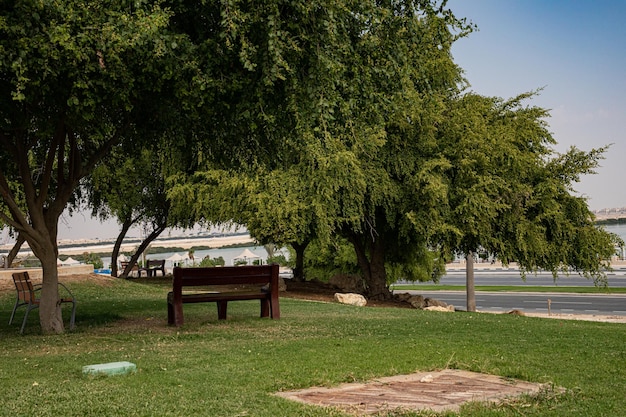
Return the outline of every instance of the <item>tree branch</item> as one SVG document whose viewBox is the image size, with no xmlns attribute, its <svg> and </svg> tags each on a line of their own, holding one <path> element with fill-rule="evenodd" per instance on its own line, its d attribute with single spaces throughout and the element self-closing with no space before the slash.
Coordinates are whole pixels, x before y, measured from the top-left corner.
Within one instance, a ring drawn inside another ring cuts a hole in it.
<svg viewBox="0 0 626 417">
<path fill-rule="evenodd" d="M 14 245 L 8 254 L 7 257 L 6 268 L 10 268 L 13 261 L 17 256 L 19 252 L 20 249 L 25 242 L 26 240 L 22 234 L 23 233 L 18 233 L 15 244 Z"/>
<path fill-rule="evenodd" d="M 59 160 L 57 163 L 58 170 L 63 169 L 62 155 L 64 138 L 66 133 L 63 120 L 61 120 L 58 125 L 54 135 L 52 141 L 46 160 L 44 168 L 42 181 L 40 183 L 40 192 L 38 200 L 38 204 L 43 206 L 47 198 L 52 177 L 52 172 L 53 170 L 55 157 L 58 149 L 59 155 Z"/>
<path fill-rule="evenodd" d="M 118 144 L 124 131 L 126 131 L 131 124 L 130 120 L 127 119 L 122 126 L 116 130 L 115 134 L 109 139 L 103 143 L 101 147 L 94 152 L 81 168 L 81 170 L 78 176 L 81 178 L 88 173 L 92 172 L 96 164 L 101 161 L 104 156 L 108 154 L 115 145 Z"/>
<path fill-rule="evenodd" d="M 16 229 L 22 229 L 27 227 L 29 223 L 21 209 L 17 203 L 6 178 L 4 172 L 0 171 L 0 194 L 8 209 L 12 217 L 10 217 L 3 213 L 0 213 L 0 218 L 2 218 L 6 224 Z M 13 146 L 13 150 L 16 150 Z"/>
</svg>

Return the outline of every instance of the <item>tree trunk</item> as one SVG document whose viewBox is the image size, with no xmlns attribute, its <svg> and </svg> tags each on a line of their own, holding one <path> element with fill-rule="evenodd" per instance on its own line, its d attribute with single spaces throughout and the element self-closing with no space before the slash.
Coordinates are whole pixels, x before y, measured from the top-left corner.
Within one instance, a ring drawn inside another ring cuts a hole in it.
<svg viewBox="0 0 626 417">
<path fill-rule="evenodd" d="M 378 300 L 387 300 L 392 298 L 392 295 L 387 284 L 386 277 L 384 245 L 383 238 L 379 237 L 373 238 L 369 245 L 364 245 L 360 243 L 358 238 L 354 237 L 350 239 L 355 249 L 357 260 L 363 274 L 366 289 L 364 294 L 367 298 Z M 366 247 L 369 247 L 369 257 L 368 255 Z"/>
<path fill-rule="evenodd" d="M 154 241 L 166 228 L 166 224 L 161 224 L 141 243 L 135 254 L 131 258 L 127 267 L 122 273 L 121 278 L 127 278 L 133 267 L 137 262 L 142 253 L 143 253 L 153 240 Z"/>
<path fill-rule="evenodd" d="M 60 334 L 64 332 L 64 325 L 62 317 L 61 305 L 58 301 L 59 299 L 57 258 L 58 252 L 53 244 L 48 244 L 48 248 L 38 250 L 36 254 L 42 265 L 42 271 L 43 277 L 41 295 L 41 300 L 39 308 L 39 316 L 42 333 L 47 334 Z"/>
<path fill-rule="evenodd" d="M 15 244 L 7 255 L 4 267 L 7 268 L 11 268 L 11 266 L 13 262 L 17 256 L 22 246 L 25 242 L 26 240 L 23 236 L 22 234 L 18 233 L 17 236 Z"/>
<path fill-rule="evenodd" d="M 474 279 L 474 263 L 473 252 L 470 251 L 466 256 L 466 294 L 467 312 L 475 312 L 476 310 L 475 292 Z"/>
<path fill-rule="evenodd" d="M 112 252 L 111 267 L 111 277 L 117 277 L 118 275 L 117 261 L 118 259 L 121 246 L 126 235 L 133 223 L 132 220 L 127 220 L 122 224 L 122 228 L 117 238 Z"/>
<path fill-rule="evenodd" d="M 310 241 L 306 240 L 303 243 L 295 242 L 291 244 L 295 251 L 296 255 L 295 266 L 293 270 L 293 280 L 296 282 L 305 282 L 304 271 L 304 253 Z"/>
</svg>

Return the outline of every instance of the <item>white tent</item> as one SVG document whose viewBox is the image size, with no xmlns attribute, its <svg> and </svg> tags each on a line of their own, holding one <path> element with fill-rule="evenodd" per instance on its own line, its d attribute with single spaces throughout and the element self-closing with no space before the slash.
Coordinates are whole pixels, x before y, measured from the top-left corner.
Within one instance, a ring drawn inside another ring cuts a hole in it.
<svg viewBox="0 0 626 417">
<path fill-rule="evenodd" d="M 71 257 L 69 257 L 64 261 L 62 261 L 62 265 L 67 266 L 76 265 L 80 264 L 80 262 L 76 260 Z"/>
<path fill-rule="evenodd" d="M 166 259 L 166 261 L 173 261 L 171 262 L 180 261 L 188 258 L 187 257 L 178 253 L 174 253 L 174 254 Z"/>
<path fill-rule="evenodd" d="M 174 253 L 174 254 L 167 258 L 166 257 L 166 262 L 170 262 L 172 264 L 178 263 L 181 261 L 187 260 L 189 256 L 185 255 L 181 255 L 180 253 Z"/>
<path fill-rule="evenodd" d="M 236 257 L 233 258 L 233 263 L 235 263 L 238 261 L 244 261 L 248 264 L 251 260 L 260 259 L 261 259 L 261 256 L 254 254 L 253 252 L 246 248 L 241 254 Z"/>
</svg>

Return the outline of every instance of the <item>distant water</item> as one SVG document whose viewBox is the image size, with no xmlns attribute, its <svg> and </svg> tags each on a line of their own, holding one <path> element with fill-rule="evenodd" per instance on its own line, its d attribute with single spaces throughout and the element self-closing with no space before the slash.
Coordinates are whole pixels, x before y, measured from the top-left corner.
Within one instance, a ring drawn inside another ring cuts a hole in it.
<svg viewBox="0 0 626 417">
<path fill-rule="evenodd" d="M 619 236 L 625 241 L 626 241 L 626 222 L 625 224 L 613 225 L 604 225 L 603 228 L 607 231 L 615 234 Z"/>
</svg>

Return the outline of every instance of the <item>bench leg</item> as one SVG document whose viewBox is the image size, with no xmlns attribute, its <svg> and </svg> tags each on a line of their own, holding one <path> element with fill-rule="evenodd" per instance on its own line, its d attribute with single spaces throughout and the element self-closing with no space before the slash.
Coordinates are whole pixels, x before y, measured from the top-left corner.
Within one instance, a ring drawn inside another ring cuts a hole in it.
<svg viewBox="0 0 626 417">
<path fill-rule="evenodd" d="M 182 326 L 184 323 L 184 318 L 182 306 L 182 302 L 178 305 L 172 301 L 168 297 L 168 325 Z"/>
<path fill-rule="evenodd" d="M 260 302 L 260 317 L 269 317 L 270 315 L 270 304 L 269 300 L 265 299 L 261 299 Z"/>
<path fill-rule="evenodd" d="M 217 301 L 218 319 L 223 320 L 227 319 L 227 301 Z"/>
<path fill-rule="evenodd" d="M 70 330 L 74 330 L 75 326 L 75 317 L 77 304 L 75 299 L 72 299 L 72 308 L 70 322 Z"/>
<path fill-rule="evenodd" d="M 23 334 L 24 329 L 27 322 L 28 315 L 31 310 L 39 307 L 39 305 L 29 303 L 27 307 L 27 309 L 25 313 L 22 325 L 20 330 L 20 334 Z"/>
<path fill-rule="evenodd" d="M 174 309 L 172 303 L 168 302 L 167 304 L 168 314 L 168 325 L 173 325 L 174 323 Z"/>
<path fill-rule="evenodd" d="M 279 301 L 278 297 L 272 297 L 270 302 L 271 312 L 271 318 L 274 319 L 280 319 L 280 310 Z"/>
</svg>

